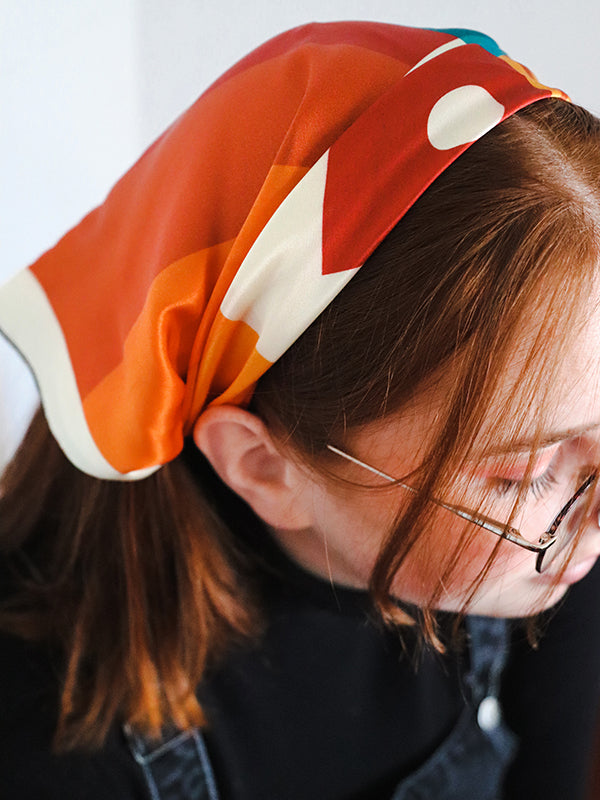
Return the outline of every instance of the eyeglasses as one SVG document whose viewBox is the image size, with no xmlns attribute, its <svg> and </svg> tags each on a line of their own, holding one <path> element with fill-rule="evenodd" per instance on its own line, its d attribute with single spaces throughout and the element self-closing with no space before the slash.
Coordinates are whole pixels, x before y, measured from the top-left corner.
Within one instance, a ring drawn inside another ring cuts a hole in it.
<svg viewBox="0 0 600 800">
<path fill-rule="evenodd" d="M 573 541 L 573 534 L 558 539 L 558 529 L 568 516 L 574 515 L 575 508 L 580 507 L 580 502 L 596 479 L 596 473 L 590 474 L 567 502 L 535 543 L 526 538 L 515 528 L 461 506 L 450 504 L 435 498 L 429 498 L 431 502 L 492 533 L 527 550 L 537 554 L 535 568 L 538 573 L 544 572 Z M 401 482 L 389 475 L 343 451 L 329 443 L 326 448 L 333 453 L 381 478 L 413 493 L 418 492 L 415 488 Z M 576 532 L 577 526 L 573 526 Z"/>
</svg>

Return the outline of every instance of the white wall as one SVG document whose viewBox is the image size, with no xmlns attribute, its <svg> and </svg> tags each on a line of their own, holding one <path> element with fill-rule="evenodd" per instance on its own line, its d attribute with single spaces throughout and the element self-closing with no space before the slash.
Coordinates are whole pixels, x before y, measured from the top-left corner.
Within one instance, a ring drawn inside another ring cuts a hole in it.
<svg viewBox="0 0 600 800">
<path fill-rule="evenodd" d="M 0 279 L 33 260 L 96 203 L 149 142 L 215 78 L 241 56 L 267 38 L 290 27 L 312 20 L 376 19 L 410 25 L 476 28 L 492 35 L 511 56 L 529 65 L 543 82 L 565 89 L 577 101 L 600 114 L 600 51 L 595 42 L 600 26 L 600 1 L 580 0 L 565 5 L 564 0 L 419 0 L 302 0 L 301 4 L 279 0 L 63 0 L 0 0 Z M 15 445 L 36 396 L 28 373 L 0 340 L 0 463 Z"/>
<path fill-rule="evenodd" d="M 286 0 L 223 0 L 219 2 L 191 0 L 139 0 L 141 107 L 143 131 L 155 136 L 211 82 L 233 63 L 267 38 L 293 26 L 314 20 L 369 19 L 427 27 L 465 27 L 484 31 L 493 37 L 513 57 L 529 66 L 545 84 L 557 86 L 570 93 L 573 99 L 600 114 L 600 48 L 595 44 L 600 28 L 600 0 L 575 0 L 569 4 L 561 0 L 401 0 L 303 0 L 297 3 Z"/>
<path fill-rule="evenodd" d="M 141 148 L 138 79 L 139 69 L 135 3 L 131 0 L 0 0 L 0 279 L 7 276 L 36 258 L 93 206 L 99 203 L 117 177 L 129 166 Z M 0 464 L 15 445 L 37 399 L 30 373 L 0 336 Z"/>
</svg>

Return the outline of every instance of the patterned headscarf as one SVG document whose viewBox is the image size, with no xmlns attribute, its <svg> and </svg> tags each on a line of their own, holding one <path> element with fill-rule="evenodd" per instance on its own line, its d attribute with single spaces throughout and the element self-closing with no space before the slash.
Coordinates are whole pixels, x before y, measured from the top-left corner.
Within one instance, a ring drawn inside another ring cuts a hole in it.
<svg viewBox="0 0 600 800">
<path fill-rule="evenodd" d="M 100 205 L 36 262 L 0 289 L 0 327 L 27 359 L 36 376 L 50 428 L 69 459 L 81 470 L 102 478 L 139 479 L 176 457 L 200 412 L 210 403 L 246 404 L 257 381 L 335 297 L 415 200 L 470 144 L 515 111 L 544 97 L 566 95 L 541 85 L 528 70 L 505 55 L 489 37 L 472 31 L 417 29 L 370 22 L 310 24 L 282 34 L 251 53 L 211 86 L 146 152 Z"/>
</svg>

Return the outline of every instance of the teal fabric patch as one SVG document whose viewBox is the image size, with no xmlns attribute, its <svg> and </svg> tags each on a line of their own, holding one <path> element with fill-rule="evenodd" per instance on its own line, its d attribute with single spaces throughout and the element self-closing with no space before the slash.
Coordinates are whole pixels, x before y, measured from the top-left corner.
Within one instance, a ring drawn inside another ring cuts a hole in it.
<svg viewBox="0 0 600 800">
<path fill-rule="evenodd" d="M 455 28 L 449 29 L 429 29 L 449 34 L 454 36 L 462 40 L 468 44 L 477 44 L 484 48 L 491 54 L 495 56 L 507 55 L 492 38 L 483 33 L 474 30 Z"/>
</svg>

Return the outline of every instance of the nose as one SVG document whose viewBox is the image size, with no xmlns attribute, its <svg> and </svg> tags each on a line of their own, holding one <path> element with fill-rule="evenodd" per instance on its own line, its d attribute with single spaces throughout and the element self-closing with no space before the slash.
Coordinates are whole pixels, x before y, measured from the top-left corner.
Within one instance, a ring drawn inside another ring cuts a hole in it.
<svg viewBox="0 0 600 800">
<path fill-rule="evenodd" d="M 588 514 L 588 521 L 586 526 L 594 541 L 600 534 L 600 481 L 599 479 L 595 486 L 592 487 L 593 495 Z"/>
<path fill-rule="evenodd" d="M 584 496 L 582 506 L 586 508 L 585 517 L 586 515 L 585 524 L 593 526 L 595 528 L 600 528 L 600 473 L 598 475 L 591 486 L 584 494 L 588 496 L 591 492 L 592 497 L 585 497 Z"/>
<path fill-rule="evenodd" d="M 593 494 L 589 508 L 588 516 L 589 522 L 596 530 L 600 529 L 600 478 L 597 478 L 595 484 L 592 484 L 591 490 Z"/>
<path fill-rule="evenodd" d="M 592 484 L 591 491 L 593 492 L 593 496 L 591 502 L 589 515 L 591 523 L 595 524 L 595 527 L 600 528 L 600 473 L 597 473 L 596 484 Z"/>
</svg>

